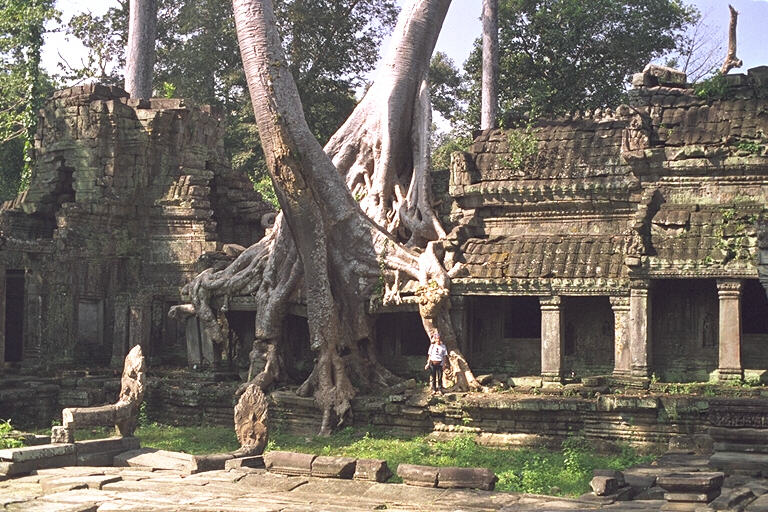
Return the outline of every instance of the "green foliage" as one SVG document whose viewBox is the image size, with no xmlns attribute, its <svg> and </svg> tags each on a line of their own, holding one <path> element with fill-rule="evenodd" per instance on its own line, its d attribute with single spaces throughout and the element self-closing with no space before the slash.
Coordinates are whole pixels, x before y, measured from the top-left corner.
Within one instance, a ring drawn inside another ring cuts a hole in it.
<svg viewBox="0 0 768 512">
<path fill-rule="evenodd" d="M 697 97 L 712 101 L 725 98 L 728 91 L 727 81 L 724 75 L 718 72 L 712 76 L 695 84 L 694 87 L 694 92 Z"/>
<path fill-rule="evenodd" d="M 740 140 L 736 145 L 736 149 L 755 155 L 760 154 L 764 148 L 761 144 L 756 141 L 752 140 Z"/>
<path fill-rule="evenodd" d="M 501 165 L 513 169 L 521 169 L 527 160 L 538 153 L 538 141 L 532 128 L 529 124 L 525 129 L 515 129 L 507 131 L 508 156 L 501 158 L 500 161 Z"/>
<path fill-rule="evenodd" d="M 587 2 L 580 0 L 499 0 L 500 52 L 499 103 L 501 112 L 513 113 L 513 117 L 524 117 L 539 114 L 556 114 L 576 110 L 584 110 L 618 104 L 624 100 L 624 85 L 631 73 L 639 72 L 647 63 L 673 49 L 681 42 L 684 29 L 697 18 L 695 9 L 682 4 L 682 0 L 661 0 L 650 2 L 643 0 L 596 0 Z M 480 114 L 481 47 L 478 40 L 464 70 L 471 81 L 467 115 L 471 126 L 478 126 Z"/>
<path fill-rule="evenodd" d="M 6 197 L 13 194 L 6 188 L 18 183 L 22 189 L 27 186 L 33 158 L 33 142 L 36 129 L 38 112 L 51 88 L 49 78 L 41 71 L 40 61 L 46 22 L 55 18 L 57 14 L 53 7 L 53 0 L 0 0 L 0 146 L 0 153 L 10 160 L 0 163 L 0 182 L 3 188 L 0 192 Z M 15 140 L 22 140 L 20 144 L 8 144 Z"/>
<path fill-rule="evenodd" d="M 442 52 L 436 52 L 432 58 L 429 70 L 430 93 L 433 109 L 447 119 L 451 118 L 462 106 L 463 98 L 466 94 L 466 80 L 451 58 Z"/>
<path fill-rule="evenodd" d="M 562 452 L 556 452 L 540 449 L 519 449 L 509 450 L 483 447 L 476 444 L 470 435 L 459 436 L 449 441 L 434 442 L 425 437 L 400 438 L 380 433 L 361 432 L 348 428 L 328 438 L 306 438 L 276 433 L 271 436 L 268 449 L 275 450 L 280 449 L 327 455 L 341 455 L 353 457 L 384 458 L 394 472 L 399 464 L 406 463 L 439 466 L 486 467 L 495 472 L 499 478 L 497 490 L 538 493 L 548 493 L 557 487 L 563 495 L 578 495 L 588 491 L 593 469 L 598 468 L 620 469 L 652 460 L 650 456 L 642 457 L 629 447 L 622 447 L 619 454 L 607 455 L 596 455 L 588 442 L 581 438 L 570 438 L 564 442 Z M 393 477 L 392 481 L 399 481 L 398 477 Z"/>
<path fill-rule="evenodd" d="M 176 92 L 177 88 L 173 83 L 167 82 L 162 82 L 162 97 L 167 98 L 176 98 Z"/>
<path fill-rule="evenodd" d="M 164 450 L 179 451 L 194 454 L 206 454 L 233 451 L 240 447 L 232 428 L 218 427 L 179 427 L 163 425 L 154 423 L 137 428 L 136 436 L 140 439 L 142 446 Z"/>
<path fill-rule="evenodd" d="M 752 214 L 744 214 L 738 215 L 735 207 L 728 207 L 721 210 L 722 222 L 714 226 L 713 234 L 717 240 L 715 244 L 715 248 L 719 249 L 722 254 L 721 263 L 724 264 L 735 259 L 740 260 L 748 260 L 752 257 L 749 247 L 749 232 L 754 226 L 757 221 L 757 216 Z"/>
<path fill-rule="evenodd" d="M 275 209 L 279 209 L 279 203 L 271 180 L 268 174 L 263 174 L 260 178 L 256 179 L 252 174 L 251 177 L 254 184 L 254 188 L 261 196 L 265 201 L 272 205 Z"/>
<path fill-rule="evenodd" d="M 13 428 L 9 420 L 0 420 L 0 449 L 11 448 L 17 448 L 23 446 L 23 442 L 19 439 L 11 435 Z"/>
<path fill-rule="evenodd" d="M 472 137 L 467 134 L 463 134 L 457 131 L 449 133 L 439 133 L 433 130 L 431 146 L 433 148 L 431 156 L 432 164 L 432 169 L 437 170 L 449 169 L 451 162 L 451 155 L 457 151 L 467 151 L 472 142 Z"/>
</svg>

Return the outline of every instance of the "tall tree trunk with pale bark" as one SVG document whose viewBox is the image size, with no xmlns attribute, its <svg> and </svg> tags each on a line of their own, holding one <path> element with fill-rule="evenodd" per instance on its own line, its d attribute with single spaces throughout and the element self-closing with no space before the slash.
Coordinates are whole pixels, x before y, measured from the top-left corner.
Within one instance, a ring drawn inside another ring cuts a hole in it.
<svg viewBox="0 0 768 512">
<path fill-rule="evenodd" d="M 459 388 L 479 387 L 460 351 L 450 321 L 450 270 L 446 270 L 443 245 L 445 233 L 432 209 L 430 193 L 428 135 L 430 104 L 425 78 L 429 60 L 451 0 L 413 0 L 403 9 L 380 76 L 345 124 L 323 149 L 307 127 L 296 87 L 285 61 L 270 0 L 234 0 L 235 21 L 245 71 L 268 167 L 282 211 L 273 229 L 221 272 L 206 271 L 186 287 L 193 303 L 176 310 L 197 313 L 212 340 L 223 345 L 222 313 L 211 306 L 217 297 L 225 304 L 232 295 L 253 294 L 257 304 L 256 340 L 252 354 L 251 379 L 265 389 L 284 378 L 286 357 L 281 357 L 281 328 L 289 300 L 300 295 L 306 300 L 311 347 L 317 354 L 314 369 L 297 393 L 314 397 L 323 414 L 321 433 L 327 433 L 348 419 L 354 394 L 382 389 L 398 380 L 377 361 L 373 320 L 365 309 L 383 279 L 386 285 L 384 301 L 398 301 L 401 277 L 420 282 L 423 324 L 429 335 L 439 332 L 449 348 L 452 375 Z"/>
<path fill-rule="evenodd" d="M 498 0 L 483 0 L 482 5 L 482 74 L 481 121 L 481 129 L 485 130 L 495 128 L 498 114 L 498 85 L 499 63 L 498 16 Z"/>
<path fill-rule="evenodd" d="M 133 99 L 147 99 L 152 97 L 152 81 L 155 58 L 155 47 L 157 20 L 157 0 L 130 0 L 129 9 L 129 20 L 128 41 L 126 57 L 125 89 Z"/>
</svg>

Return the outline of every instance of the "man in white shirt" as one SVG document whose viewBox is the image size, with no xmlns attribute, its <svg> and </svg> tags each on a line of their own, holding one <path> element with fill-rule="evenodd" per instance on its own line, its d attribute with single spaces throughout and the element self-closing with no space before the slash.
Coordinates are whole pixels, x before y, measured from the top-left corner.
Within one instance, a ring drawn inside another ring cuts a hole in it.
<svg viewBox="0 0 768 512">
<path fill-rule="evenodd" d="M 427 363 L 424 370 L 430 370 L 430 382 L 433 394 L 438 393 L 443 394 L 442 378 L 443 374 L 443 369 L 446 363 L 448 355 L 446 346 L 442 342 L 439 333 L 435 332 L 432 338 L 428 353 Z"/>
</svg>

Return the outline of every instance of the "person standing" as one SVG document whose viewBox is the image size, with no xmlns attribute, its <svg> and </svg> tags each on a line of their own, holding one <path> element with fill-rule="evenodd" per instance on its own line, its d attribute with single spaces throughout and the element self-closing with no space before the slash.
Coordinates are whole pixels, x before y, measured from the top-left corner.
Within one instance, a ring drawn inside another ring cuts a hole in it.
<svg viewBox="0 0 768 512">
<path fill-rule="evenodd" d="M 428 352 L 427 363 L 424 370 L 429 370 L 430 374 L 430 382 L 433 394 L 439 392 L 441 395 L 444 391 L 442 382 L 443 370 L 447 360 L 448 355 L 447 350 L 440 337 L 439 333 L 436 332 L 433 336 L 431 342 Z"/>
</svg>

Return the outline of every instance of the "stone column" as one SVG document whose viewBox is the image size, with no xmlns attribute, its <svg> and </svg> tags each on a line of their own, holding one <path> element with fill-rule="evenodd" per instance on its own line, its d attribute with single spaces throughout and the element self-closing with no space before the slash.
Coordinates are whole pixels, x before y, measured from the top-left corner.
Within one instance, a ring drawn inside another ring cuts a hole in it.
<svg viewBox="0 0 768 512">
<path fill-rule="evenodd" d="M 613 375 L 619 377 L 626 377 L 631 375 L 631 360 L 629 330 L 630 299 L 626 296 L 609 297 L 614 315 L 614 349 L 615 353 L 614 358 L 614 366 Z"/>
<path fill-rule="evenodd" d="M 0 265 L 0 373 L 2 373 L 5 363 L 5 331 L 6 333 L 5 324 L 6 300 L 6 277 L 5 266 Z"/>
<path fill-rule="evenodd" d="M 629 338 L 631 369 L 632 376 L 646 378 L 651 374 L 652 353 L 651 330 L 652 326 L 651 311 L 650 280 L 635 280 L 631 282 L 629 305 Z"/>
<path fill-rule="evenodd" d="M 741 280 L 725 279 L 717 280 L 717 285 L 719 301 L 719 353 L 718 376 L 719 380 L 729 380 L 740 379 L 744 376 L 741 358 L 741 340 L 742 336 L 741 313 L 741 297 L 743 284 Z"/>
<path fill-rule="evenodd" d="M 544 382 L 555 383 L 561 383 L 562 379 L 564 332 L 564 326 L 562 310 L 562 300 L 560 296 L 540 297 L 541 311 L 541 375 Z"/>
</svg>

